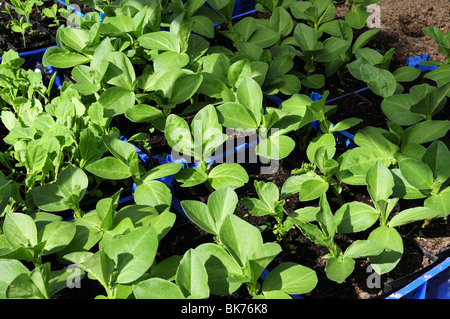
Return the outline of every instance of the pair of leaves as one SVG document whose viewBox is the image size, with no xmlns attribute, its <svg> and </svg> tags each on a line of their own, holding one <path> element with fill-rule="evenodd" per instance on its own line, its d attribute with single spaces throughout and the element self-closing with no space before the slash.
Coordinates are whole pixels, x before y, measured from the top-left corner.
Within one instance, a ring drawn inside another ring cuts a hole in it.
<svg viewBox="0 0 450 319">
<path fill-rule="evenodd" d="M 215 107 L 212 105 L 207 105 L 198 112 L 193 119 L 190 128 L 185 120 L 174 114 L 170 114 L 167 118 L 165 129 L 165 136 L 168 143 L 175 151 L 191 156 L 200 161 L 204 161 L 208 159 L 218 147 L 224 143 L 227 137 L 222 131 L 222 126 L 219 122 Z"/>
<path fill-rule="evenodd" d="M 108 291 L 120 284 L 128 284 L 133 282 L 140 278 L 150 267 L 153 264 L 158 246 L 158 239 L 156 231 L 152 226 L 142 226 L 112 241 L 100 250 L 95 253 L 89 252 L 76 252 L 65 255 L 64 258 L 76 264 L 93 278 L 99 281 L 106 289 L 109 297 L 111 297 Z"/>
<path fill-rule="evenodd" d="M 19 261 L 14 259 L 8 260 L 0 260 L 0 298 L 5 299 L 9 298 L 14 299 L 48 299 L 61 290 L 67 287 L 69 283 L 83 278 L 85 273 L 78 269 L 57 270 L 51 271 L 49 262 L 30 271 Z"/>
<path fill-rule="evenodd" d="M 4 234 L 1 237 L 2 245 L 1 254 L 2 258 L 25 260 L 39 263 L 40 257 L 56 253 L 61 250 L 72 241 L 76 232 L 76 228 L 74 224 L 69 222 L 63 222 L 60 217 L 44 213 L 36 214 L 34 220 L 31 216 L 21 213 L 8 213 L 5 218 L 3 229 Z"/>
<path fill-rule="evenodd" d="M 77 210 L 79 207 L 79 203 L 85 194 L 88 186 L 88 178 L 84 171 L 69 164 L 64 170 L 59 173 L 55 182 L 36 187 L 31 190 L 31 194 L 33 195 L 33 201 L 40 209 L 51 212 L 63 211 L 67 209 Z"/>
<path fill-rule="evenodd" d="M 215 166 L 208 172 L 204 170 L 201 166 L 187 168 L 182 170 L 175 175 L 176 180 L 182 184 L 181 187 L 191 187 L 207 182 L 213 189 L 217 190 L 224 187 L 229 187 L 233 189 L 238 188 L 244 185 L 248 182 L 248 175 L 245 169 L 239 163 L 223 163 Z"/>
<path fill-rule="evenodd" d="M 106 156 L 87 165 L 86 170 L 99 177 L 112 180 L 120 180 L 132 177 L 136 182 L 140 182 L 140 175 L 138 157 L 136 149 L 133 145 L 117 138 L 115 134 L 105 135 L 102 138 L 104 144 L 108 150 L 114 156 Z"/>
</svg>

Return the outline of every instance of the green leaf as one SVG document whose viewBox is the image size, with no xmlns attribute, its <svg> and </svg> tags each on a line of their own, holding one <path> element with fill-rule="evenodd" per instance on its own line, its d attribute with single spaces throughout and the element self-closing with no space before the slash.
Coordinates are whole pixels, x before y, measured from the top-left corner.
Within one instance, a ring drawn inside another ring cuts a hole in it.
<svg viewBox="0 0 450 319">
<path fill-rule="evenodd" d="M 187 168 L 182 170 L 175 175 L 175 179 L 179 182 L 181 183 L 180 187 L 190 187 L 198 185 L 204 183 L 208 178 L 208 176 L 206 172 L 200 167 L 195 167 L 197 168 Z"/>
<path fill-rule="evenodd" d="M 295 147 L 295 141 L 288 136 L 284 135 L 275 135 L 268 138 L 260 140 L 256 148 L 257 155 L 264 157 L 264 158 L 278 160 L 286 157 L 292 152 Z"/>
<path fill-rule="evenodd" d="M 142 123 L 142 122 L 146 123 L 150 123 L 156 120 L 161 119 L 165 119 L 164 115 L 161 110 L 160 110 L 155 107 L 149 105 L 143 104 L 137 104 L 128 107 L 125 112 L 126 117 L 133 122 Z"/>
<path fill-rule="evenodd" d="M 173 103 L 180 104 L 184 102 L 190 98 L 196 93 L 200 86 L 203 80 L 203 76 L 200 74 L 184 74 L 177 78 L 173 84 L 172 95 L 171 93 L 170 102 Z"/>
<path fill-rule="evenodd" d="M 158 32 L 153 32 L 145 34 L 139 37 L 138 40 L 141 46 L 148 49 L 162 50 L 167 51 L 172 51 L 180 53 L 180 43 L 176 35 L 176 34 L 165 31 L 156 31 Z"/>
<path fill-rule="evenodd" d="M 319 89 L 322 88 L 325 84 L 325 76 L 322 74 L 313 74 L 301 80 L 301 84 L 309 88 L 315 89 Z"/>
<path fill-rule="evenodd" d="M 361 7 L 357 7 L 348 11 L 345 16 L 345 20 L 351 27 L 355 29 L 359 29 L 363 27 L 366 23 L 368 18 L 371 15 L 367 11 L 366 7 L 362 6 Z"/>
<path fill-rule="evenodd" d="M 164 164 L 158 165 L 152 168 L 148 171 L 142 176 L 142 181 L 145 182 L 173 175 L 177 173 L 181 170 L 184 165 L 183 163 L 168 163 Z"/>
<path fill-rule="evenodd" d="M 150 267 L 153 263 L 155 258 L 158 245 L 158 240 L 156 232 L 154 228 L 150 226 L 142 226 L 125 235 L 119 239 L 113 241 L 105 247 L 105 252 L 115 263 L 118 274 L 117 277 L 117 283 L 121 283 L 124 284 L 133 282 L 142 276 Z"/>
<path fill-rule="evenodd" d="M 123 88 L 119 86 L 114 86 L 105 90 L 101 95 L 98 101 L 104 109 L 104 116 L 112 118 L 113 117 L 124 113 L 135 104 L 135 96 L 134 92 L 126 88 Z"/>
<path fill-rule="evenodd" d="M 189 249 L 184 255 L 177 270 L 176 275 L 176 282 L 185 297 L 196 298 L 200 298 L 204 299 L 209 297 L 210 291 L 208 284 L 208 274 L 202 261 L 199 253 L 193 249 Z"/>
<path fill-rule="evenodd" d="M 26 214 L 20 213 L 10 213 L 6 214 L 3 226 L 3 230 L 6 239 L 9 244 L 12 248 L 19 248 L 23 247 L 30 248 L 38 244 L 38 239 L 36 226 L 32 218 Z"/>
<path fill-rule="evenodd" d="M 180 69 L 188 65 L 189 61 L 189 56 L 185 53 L 179 53 L 171 51 L 167 51 L 160 54 L 156 56 L 153 62 L 154 71 L 156 72 L 160 70 L 172 68 L 175 69 Z"/>
<path fill-rule="evenodd" d="M 314 51 L 318 50 L 322 48 L 322 44 L 318 40 L 318 32 L 314 30 L 314 29 L 303 23 L 298 23 L 294 30 L 294 37 L 297 43 L 302 50 L 303 51 Z"/>
<path fill-rule="evenodd" d="M 361 202 L 349 202 L 351 203 L 346 203 L 337 210 L 335 214 L 335 221 L 337 225 L 337 229 L 339 233 L 353 233 L 366 230 L 374 224 L 378 220 L 379 216 L 376 210 L 371 206 Z"/>
<path fill-rule="evenodd" d="M 211 294 L 218 295 L 229 295 L 236 291 L 241 285 L 239 282 L 235 283 L 229 281 L 229 277 L 242 275 L 242 270 L 238 263 L 220 246 L 212 243 L 205 243 L 195 248 L 195 250 L 198 254 L 204 265 L 208 275 L 208 283 Z"/>
<path fill-rule="evenodd" d="M 239 103 L 233 102 L 227 102 L 218 106 L 217 109 L 218 117 L 221 124 L 225 127 L 240 131 L 252 131 L 258 128 L 259 124 L 255 119 L 254 116 L 249 109 L 248 109 L 243 105 Z"/>
<path fill-rule="evenodd" d="M 308 206 L 296 210 L 289 214 L 288 219 L 292 221 L 292 223 L 300 222 L 307 223 L 311 222 L 316 220 L 316 215 L 319 211 L 319 207 Z"/>
<path fill-rule="evenodd" d="M 304 236 L 314 243 L 321 246 L 326 247 L 327 247 L 326 238 L 324 234 L 322 232 L 317 225 L 306 223 L 297 219 L 293 219 L 294 224 L 298 227 Z"/>
<path fill-rule="evenodd" d="M 236 95 L 238 100 L 249 112 L 252 116 L 256 124 L 257 128 L 261 122 L 263 109 L 262 108 L 262 102 L 263 98 L 261 88 L 256 81 L 249 77 L 244 77 L 239 83 L 238 87 L 236 91 Z"/>
<path fill-rule="evenodd" d="M 212 169 L 208 175 L 208 181 L 213 188 L 217 190 L 224 187 L 229 187 L 233 189 L 241 187 L 247 183 L 249 178 L 247 173 L 245 169 L 239 164 L 235 163 L 224 163 L 216 166 Z"/>
<path fill-rule="evenodd" d="M 394 94 L 396 89 L 397 85 L 396 79 L 392 73 L 386 70 L 378 68 L 369 64 L 362 64 L 360 67 L 361 77 L 362 75 L 362 80 L 366 82 L 371 90 L 376 94 L 381 96 L 385 98 Z"/>
<path fill-rule="evenodd" d="M 394 183 L 394 179 L 389 169 L 380 162 L 376 162 L 367 172 L 366 178 L 367 188 L 370 195 L 372 199 L 375 203 L 381 201 L 386 201 L 391 195 L 393 191 Z"/>
<path fill-rule="evenodd" d="M 183 154 L 189 155 L 193 156 L 194 142 L 187 123 L 180 117 L 174 114 L 170 114 L 167 118 L 165 128 L 165 137 L 169 145 L 175 150 Z"/>
<path fill-rule="evenodd" d="M 450 65 L 448 64 L 443 64 L 439 66 L 434 70 L 429 72 L 427 72 L 424 76 L 424 78 L 429 79 L 435 81 L 438 87 L 442 86 L 449 82 L 450 82 Z"/>
<path fill-rule="evenodd" d="M 36 173 L 40 171 L 44 166 L 46 162 L 48 155 L 47 151 L 42 145 L 38 144 L 33 144 L 35 145 L 31 145 L 26 149 L 25 154 L 25 164 L 28 169 L 29 169 L 30 173 Z"/>
<path fill-rule="evenodd" d="M 427 207 L 431 208 L 435 210 L 438 210 L 442 213 L 437 217 L 446 217 L 449 213 L 450 215 L 450 187 L 447 187 L 438 194 L 434 194 L 427 198 L 424 203 L 424 206 Z"/>
<path fill-rule="evenodd" d="M 350 48 L 351 42 L 335 37 L 330 37 L 323 42 L 323 48 L 317 52 L 314 59 L 318 62 L 330 62 L 336 59 L 340 56 L 344 54 Z"/>
<path fill-rule="evenodd" d="M 336 151 L 336 141 L 334 135 L 331 133 L 324 133 L 326 134 L 321 134 L 314 138 L 313 139 L 308 145 L 307 150 L 307 156 L 310 162 L 311 163 L 315 163 L 316 154 L 317 150 L 321 147 L 324 147 L 326 152 L 326 158 L 329 159 L 333 158 Z"/>
<path fill-rule="evenodd" d="M 87 188 L 89 183 L 88 178 L 85 172 L 79 168 L 71 165 L 68 165 L 65 169 L 58 174 L 56 183 L 59 189 L 67 198 L 74 194 L 80 194 L 81 198 L 83 196 L 84 192 Z"/>
<path fill-rule="evenodd" d="M 409 182 L 412 186 L 421 191 L 427 191 L 433 187 L 433 173 L 428 165 L 418 160 L 411 158 L 405 158 L 399 161 L 399 167 L 403 177 Z"/>
<path fill-rule="evenodd" d="M 340 283 L 344 282 L 347 277 L 353 272 L 355 263 L 353 259 L 349 257 L 344 256 L 342 257 L 331 257 L 327 259 L 325 269 L 326 274 L 329 279 L 334 281 Z"/>
<path fill-rule="evenodd" d="M 446 120 L 434 120 L 432 121 L 425 121 L 421 122 L 409 127 L 405 130 L 405 134 L 404 139 L 402 145 L 404 146 L 410 143 L 425 144 L 423 143 L 431 142 L 445 136 L 450 128 L 450 121 Z"/>
<path fill-rule="evenodd" d="M 269 273 L 263 283 L 262 290 L 265 292 L 275 291 L 279 290 L 289 294 L 303 294 L 311 292 L 316 286 L 318 282 L 318 279 L 315 271 L 307 267 L 294 263 L 288 262 L 284 262 Z"/>
<path fill-rule="evenodd" d="M 219 229 L 216 229 L 215 221 L 213 219 L 208 209 L 207 205 L 202 202 L 198 201 L 190 200 L 184 200 L 180 202 L 182 207 L 185 213 L 194 223 L 207 232 L 215 235 L 219 235 L 218 234 Z"/>
<path fill-rule="evenodd" d="M 259 216 L 272 215 L 274 214 L 273 210 L 262 201 L 258 199 L 252 198 L 244 198 L 240 200 L 242 204 L 249 209 L 250 213 L 254 216 Z"/>
<path fill-rule="evenodd" d="M 425 152 L 421 160 L 428 165 L 433 172 L 433 176 L 434 180 L 438 183 L 444 183 L 450 176 L 450 166 L 446 164 L 450 162 L 450 153 L 447 147 L 443 142 L 438 140 L 433 142 L 428 148 Z"/>
<path fill-rule="evenodd" d="M 442 214 L 442 212 L 428 207 L 413 207 L 415 208 L 410 208 L 402 211 L 393 217 L 389 222 L 389 227 L 395 227 L 404 225 L 418 221 L 435 218 Z"/>
<path fill-rule="evenodd" d="M 78 65 L 85 64 L 89 63 L 91 60 L 91 58 L 81 54 L 73 52 L 60 52 L 58 53 L 54 53 L 48 56 L 47 57 L 46 62 L 50 65 L 55 67 L 64 69 L 73 67 Z"/>
<path fill-rule="evenodd" d="M 441 104 L 446 102 L 447 100 L 446 96 L 450 90 L 450 83 L 446 83 L 446 84 L 440 87 L 433 89 L 426 94 L 420 101 L 415 104 L 411 106 L 411 111 L 427 116 L 427 118 L 431 118 L 431 117 L 436 111 Z"/>
<path fill-rule="evenodd" d="M 171 206 L 172 200 L 172 194 L 168 186 L 159 181 L 154 180 L 143 183 L 137 186 L 134 193 L 134 199 L 137 205 L 146 205 L 156 207 L 160 212 L 166 208 Z"/>
<path fill-rule="evenodd" d="M 131 177 L 131 174 L 128 165 L 124 163 L 120 160 L 114 157 L 109 156 L 96 161 L 91 163 L 86 166 L 86 170 L 95 175 L 105 179 L 118 180 L 125 179 Z"/>
<path fill-rule="evenodd" d="M 76 225 L 70 222 L 56 221 L 45 225 L 43 229 L 39 233 L 38 238 L 39 242 L 45 242 L 44 252 L 42 254 L 43 256 L 52 254 L 63 249 L 71 242 L 75 235 L 76 231 Z"/>
<path fill-rule="evenodd" d="M 135 85 L 136 77 L 133 65 L 128 57 L 122 52 L 112 52 L 106 56 L 106 59 L 109 63 L 108 67 L 104 75 L 103 80 L 107 82 L 108 84 L 117 86 L 128 90 L 133 92 Z"/>
<path fill-rule="evenodd" d="M 385 226 L 380 226 L 371 232 L 368 238 L 368 240 L 376 242 L 384 248 L 384 251 L 378 255 L 369 257 L 372 266 L 376 273 L 381 275 L 390 271 L 396 267 L 401 258 L 403 254 L 403 243 L 402 238 L 397 231 L 393 228 L 389 228 Z"/>
<path fill-rule="evenodd" d="M 332 132 L 336 132 L 346 130 L 362 122 L 363 121 L 362 119 L 354 118 L 347 118 L 335 124 L 330 130 Z"/>
<path fill-rule="evenodd" d="M 370 256 L 375 256 L 381 253 L 384 249 L 384 248 L 375 242 L 368 240 L 355 240 L 345 251 L 345 256 L 351 258 L 355 259 Z"/>
<path fill-rule="evenodd" d="M 0 299 L 6 299 L 6 295 L 7 289 L 10 283 L 17 277 L 22 274 L 29 275 L 29 271 L 19 260 L 13 259 L 0 259 Z"/>
<path fill-rule="evenodd" d="M 312 178 L 305 181 L 301 184 L 299 192 L 299 200 L 302 201 L 309 201 L 318 198 L 322 195 L 325 194 L 329 187 L 329 184 L 324 180 L 319 177 L 316 179 L 317 178 Z"/>
<path fill-rule="evenodd" d="M 222 222 L 226 216 L 233 214 L 236 208 L 238 201 L 238 197 L 235 191 L 230 187 L 224 187 L 216 190 L 209 196 L 207 204 L 208 210 L 214 221 L 216 230 L 219 230 Z"/>
<path fill-rule="evenodd" d="M 183 299 L 185 298 L 182 292 L 178 286 L 172 282 L 164 279 L 158 278 L 151 278 L 146 280 L 140 281 L 133 285 L 133 293 L 136 299 Z"/>
<path fill-rule="evenodd" d="M 68 47 L 75 51 L 80 52 L 87 46 L 90 41 L 89 35 L 89 31 L 85 29 L 79 28 L 71 28 L 63 26 L 58 30 L 58 35 L 59 41 L 64 47 Z"/>
<path fill-rule="evenodd" d="M 279 41 L 280 37 L 279 33 L 276 31 L 269 28 L 257 28 L 252 34 L 248 40 L 249 42 L 260 45 L 263 48 L 267 48 L 272 46 Z"/>
<path fill-rule="evenodd" d="M 240 218 L 232 214 L 226 216 L 219 231 L 219 236 L 220 240 L 233 257 L 238 261 L 241 267 L 244 267 L 252 254 L 264 243 L 259 229 Z"/>
<path fill-rule="evenodd" d="M 294 27 L 294 24 L 292 19 L 289 13 L 282 7 L 276 7 L 269 19 L 269 24 L 272 29 L 276 31 L 280 34 L 280 37 L 284 38 L 290 34 Z"/>
<path fill-rule="evenodd" d="M 370 29 L 372 30 L 368 30 L 361 34 L 355 41 L 352 48 L 352 54 L 355 54 L 358 49 L 362 47 L 370 41 L 370 39 L 380 31 L 380 29 Z"/>
<path fill-rule="evenodd" d="M 421 73 L 422 72 L 418 69 L 414 67 L 408 66 L 404 66 L 396 69 L 393 73 L 394 77 L 397 82 L 409 82 L 413 81 L 419 77 Z"/>
<path fill-rule="evenodd" d="M 410 108 L 420 100 L 413 94 L 396 94 L 391 96 L 384 98 L 381 104 L 381 108 L 383 112 L 388 118 L 390 120 L 400 125 L 412 125 L 417 123 L 425 119 L 424 115 L 412 112 Z"/>
<path fill-rule="evenodd" d="M 46 299 L 45 297 L 30 277 L 30 274 L 21 273 L 11 282 L 6 291 L 6 297 L 13 299 Z"/>
</svg>

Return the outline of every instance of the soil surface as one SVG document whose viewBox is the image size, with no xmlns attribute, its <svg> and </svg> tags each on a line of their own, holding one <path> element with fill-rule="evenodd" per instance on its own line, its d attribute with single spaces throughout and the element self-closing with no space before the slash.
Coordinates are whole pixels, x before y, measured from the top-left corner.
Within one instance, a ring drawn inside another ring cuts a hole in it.
<svg viewBox="0 0 450 319">
<path fill-rule="evenodd" d="M 438 50 L 438 46 L 434 40 L 427 36 L 422 31 L 422 27 L 437 27 L 446 33 L 450 31 L 450 0 L 383 0 L 377 4 L 380 6 L 380 27 L 381 31 L 376 35 L 375 39 L 381 41 L 386 50 L 392 47 L 396 48 L 395 57 L 402 61 L 406 61 L 407 58 L 417 55 L 429 54 L 429 59 L 443 63 L 446 57 Z M 343 17 L 347 11 L 346 5 L 347 1 L 337 5 L 338 16 Z"/>
</svg>

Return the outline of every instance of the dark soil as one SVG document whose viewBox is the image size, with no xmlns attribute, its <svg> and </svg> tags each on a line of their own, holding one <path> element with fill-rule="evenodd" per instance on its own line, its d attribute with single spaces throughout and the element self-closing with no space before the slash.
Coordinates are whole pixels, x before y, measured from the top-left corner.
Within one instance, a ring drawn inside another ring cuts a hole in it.
<svg viewBox="0 0 450 319">
<path fill-rule="evenodd" d="M 450 32 L 450 15 L 449 10 L 450 4 L 449 0 L 383 0 L 377 4 L 381 7 L 381 30 L 374 39 L 380 43 L 379 49 L 389 49 L 395 46 L 395 53 L 394 57 L 401 61 L 406 61 L 407 58 L 417 55 L 429 54 L 429 59 L 443 63 L 445 62 L 445 56 L 439 51 L 438 46 L 434 40 L 427 36 L 421 31 L 422 27 L 436 27 L 445 32 Z M 338 16 L 343 17 L 347 11 L 346 6 L 346 2 L 337 5 Z"/>
</svg>

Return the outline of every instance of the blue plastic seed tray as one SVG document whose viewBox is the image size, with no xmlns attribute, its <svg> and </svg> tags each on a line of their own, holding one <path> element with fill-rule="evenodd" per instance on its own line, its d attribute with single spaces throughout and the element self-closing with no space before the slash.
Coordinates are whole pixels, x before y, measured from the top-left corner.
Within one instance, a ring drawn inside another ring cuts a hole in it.
<svg viewBox="0 0 450 319">
<path fill-rule="evenodd" d="M 450 257 L 449 257 L 415 280 L 408 284 L 406 286 L 387 297 L 386 299 L 450 299 Z"/>
</svg>

